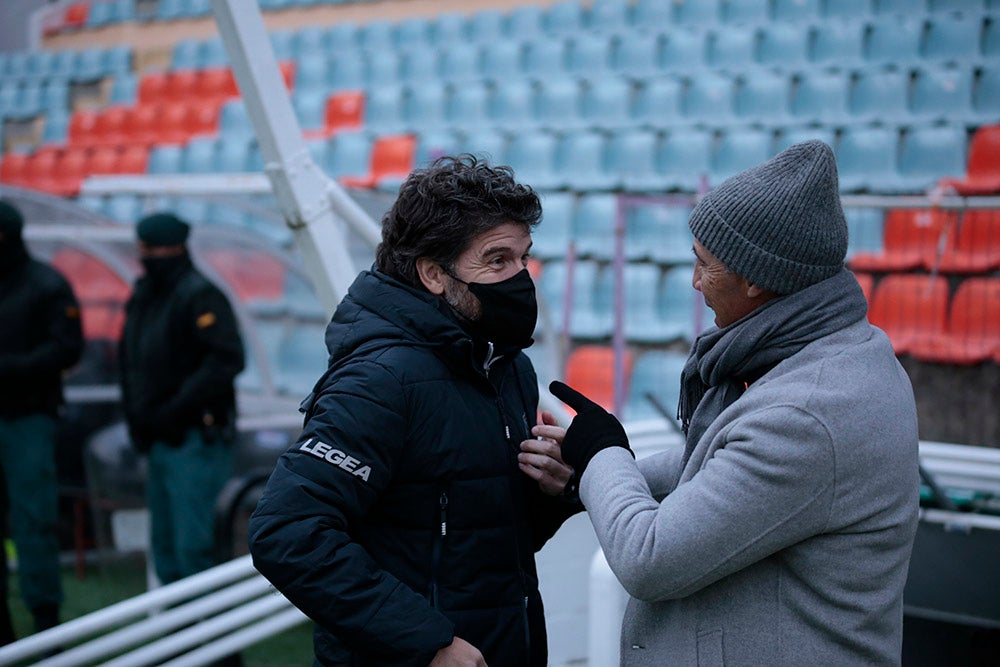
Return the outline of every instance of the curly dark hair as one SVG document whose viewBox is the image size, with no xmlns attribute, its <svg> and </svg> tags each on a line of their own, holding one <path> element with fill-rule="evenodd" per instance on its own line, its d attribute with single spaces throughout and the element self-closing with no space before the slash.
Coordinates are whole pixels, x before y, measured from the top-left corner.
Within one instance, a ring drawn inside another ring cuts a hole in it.
<svg viewBox="0 0 1000 667">
<path fill-rule="evenodd" d="M 539 223 L 542 212 L 539 197 L 531 187 L 516 183 L 512 168 L 505 166 L 492 166 L 470 154 L 437 158 L 428 168 L 415 170 L 406 179 L 393 206 L 384 216 L 382 222 L 382 240 L 376 251 L 375 267 L 380 271 L 412 286 L 423 289 L 416 268 L 416 261 L 424 256 L 447 268 L 451 267 L 476 236 L 507 223 L 521 224 L 530 230 Z"/>
</svg>

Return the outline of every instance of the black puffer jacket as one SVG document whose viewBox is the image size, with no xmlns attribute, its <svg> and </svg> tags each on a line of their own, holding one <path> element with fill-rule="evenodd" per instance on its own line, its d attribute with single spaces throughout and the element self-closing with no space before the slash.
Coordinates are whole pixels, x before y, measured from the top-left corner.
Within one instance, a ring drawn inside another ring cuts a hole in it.
<svg viewBox="0 0 1000 667">
<path fill-rule="evenodd" d="M 279 460 L 250 523 L 250 546 L 256 568 L 317 624 L 315 644 L 318 665 L 427 665 L 436 651 L 457 636 L 480 648 L 491 667 L 545 665 L 547 640 L 533 554 L 580 505 L 545 496 L 517 467 L 516 454 L 535 420 L 538 395 L 536 375 L 524 354 L 498 359 L 484 371 L 485 354 L 454 321 L 439 298 L 409 288 L 377 272 L 364 272 L 357 278 L 326 331 L 332 366 L 306 402 L 307 418 L 301 437 Z"/>
<path fill-rule="evenodd" d="M 9 241 L 19 246 L 3 258 L 6 266 L 0 266 L 0 417 L 13 418 L 39 413 L 55 415 L 62 400 L 62 372 L 78 362 L 84 348 L 79 305 L 69 284 L 61 274 L 51 267 L 31 258 L 19 240 Z"/>
</svg>

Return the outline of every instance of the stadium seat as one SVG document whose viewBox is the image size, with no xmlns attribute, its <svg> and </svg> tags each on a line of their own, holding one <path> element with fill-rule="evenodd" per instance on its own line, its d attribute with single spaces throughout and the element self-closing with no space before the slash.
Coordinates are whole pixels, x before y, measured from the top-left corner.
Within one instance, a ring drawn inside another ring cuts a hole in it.
<svg viewBox="0 0 1000 667">
<path fill-rule="evenodd" d="M 904 134 L 899 159 L 899 170 L 902 181 L 901 190 L 915 192 L 925 191 L 933 186 L 943 177 L 959 176 L 965 173 L 967 145 L 968 141 L 964 127 L 955 125 L 915 127 Z"/>
<path fill-rule="evenodd" d="M 297 60 L 297 86 L 296 93 L 310 92 L 314 91 L 325 92 L 328 85 L 328 61 L 324 53 L 314 52 L 303 56 Z"/>
<path fill-rule="evenodd" d="M 812 123 L 835 124 L 841 122 L 848 116 L 850 81 L 847 74 L 841 71 L 828 71 L 812 70 L 797 76 L 790 103 L 792 116 L 800 123 Z"/>
<path fill-rule="evenodd" d="M 811 140 L 819 140 L 834 148 L 836 144 L 836 137 L 835 128 L 824 126 L 792 126 L 779 128 L 775 141 L 773 152 L 776 154 L 795 144 Z"/>
<path fill-rule="evenodd" d="M 324 130 L 329 134 L 337 132 L 358 130 L 362 128 L 364 120 L 365 98 L 364 94 L 359 91 L 344 90 L 333 93 L 327 98 L 324 116 Z"/>
<path fill-rule="evenodd" d="M 702 295 L 692 288 L 692 267 L 683 265 L 666 270 L 659 296 L 660 326 L 663 330 L 663 341 L 681 340 L 692 341 L 703 331 L 714 324 L 714 314 L 704 303 Z"/>
<path fill-rule="evenodd" d="M 519 180 L 526 183 L 539 190 L 556 189 L 564 183 L 562 175 L 558 174 L 555 168 L 557 137 L 554 133 L 537 130 L 526 130 L 514 134 L 506 149 L 504 159 L 505 163 L 512 167 Z"/>
<path fill-rule="evenodd" d="M 487 110 L 491 124 L 503 128 L 522 128 L 533 125 L 535 121 L 534 105 L 535 101 L 535 89 L 530 80 L 519 78 L 515 78 L 495 83 L 489 95 Z"/>
<path fill-rule="evenodd" d="M 703 130 L 684 130 L 678 129 L 666 135 L 660 146 L 660 150 L 657 158 L 658 172 L 663 175 L 662 190 L 680 190 L 688 192 L 698 192 L 707 181 L 711 167 L 713 138 L 711 133 Z"/>
<path fill-rule="evenodd" d="M 430 22 L 428 26 L 428 42 L 443 48 L 446 53 L 450 48 L 463 44 L 466 37 L 466 15 L 456 11 L 445 11 L 437 14 Z"/>
<path fill-rule="evenodd" d="M 450 82 L 465 82 L 480 79 L 479 59 L 480 55 L 480 47 L 472 42 L 452 42 L 448 47 L 440 49 L 439 60 L 440 77 L 444 80 Z"/>
<path fill-rule="evenodd" d="M 330 53 L 338 55 L 359 48 L 359 28 L 352 23 L 340 22 L 326 28 L 326 43 Z"/>
<path fill-rule="evenodd" d="M 198 98 L 203 100 L 210 99 L 215 99 L 222 102 L 239 96 L 239 90 L 232 69 L 227 67 L 216 67 L 201 69 L 197 74 L 197 80 L 195 84 L 194 91 Z"/>
<path fill-rule="evenodd" d="M 632 110 L 630 116 L 634 126 L 643 128 L 664 129 L 675 126 L 682 117 L 682 101 L 684 94 L 684 89 L 682 81 L 674 77 L 664 76 L 639 80 L 633 100 Z"/>
<path fill-rule="evenodd" d="M 92 149 L 87 164 L 87 175 L 107 175 L 120 173 L 121 149 L 117 146 L 104 145 Z"/>
<path fill-rule="evenodd" d="M 44 82 L 41 87 L 41 108 L 38 110 L 46 114 L 54 112 L 68 112 L 70 108 L 69 101 L 69 86 L 65 80 L 57 79 L 51 79 Z"/>
<path fill-rule="evenodd" d="M 439 52 L 431 47 L 426 47 L 400 51 L 399 76 L 401 81 L 412 84 L 436 83 L 440 78 Z"/>
<path fill-rule="evenodd" d="M 871 64 L 889 64 L 902 65 L 919 59 L 920 55 L 919 51 L 924 23 L 913 19 L 909 16 L 886 16 L 880 17 L 869 24 L 865 40 L 865 59 Z"/>
<path fill-rule="evenodd" d="M 850 267 L 854 270 L 869 272 L 897 272 L 917 269 L 924 264 L 929 253 L 933 252 L 939 244 L 953 214 L 937 209 L 890 209 L 885 218 L 882 252 L 857 252 L 849 260 Z"/>
<path fill-rule="evenodd" d="M 160 141 L 161 136 L 159 127 L 161 107 L 157 104 L 140 104 L 130 108 L 122 126 L 122 130 L 126 142 L 133 144 L 139 144 L 150 146 Z"/>
<path fill-rule="evenodd" d="M 980 68 L 973 94 L 973 113 L 977 121 L 983 124 L 996 124 L 1000 114 L 1000 67 L 993 66 L 987 67 Z"/>
<path fill-rule="evenodd" d="M 669 26 L 673 21 L 672 10 L 674 3 L 670 0 L 635 0 L 632 6 L 632 12 L 631 23 L 634 28 L 645 29 L 651 26 Z"/>
<path fill-rule="evenodd" d="M 990 273 L 1000 268 L 1000 214 L 996 210 L 982 209 L 969 209 L 958 215 L 948 215 L 952 223 L 947 230 L 945 244 L 929 248 L 924 259 L 924 267 L 932 271 L 965 274 Z"/>
<path fill-rule="evenodd" d="M 755 128 L 731 128 L 722 135 L 712 154 L 709 181 L 713 187 L 739 172 L 766 161 L 772 154 L 773 136 L 771 132 Z"/>
<path fill-rule="evenodd" d="M 884 330 L 889 337 L 897 355 L 908 354 L 915 341 L 944 334 L 948 307 L 948 284 L 946 279 L 940 276 L 909 274 L 891 274 L 882 278 L 875 286 L 869 309 L 869 319 L 872 324 Z"/>
<path fill-rule="evenodd" d="M 445 113 L 448 126 L 456 129 L 481 127 L 487 123 L 489 104 L 491 97 L 491 92 L 484 83 L 471 81 L 464 83 L 456 83 L 451 86 L 446 103 Z"/>
<path fill-rule="evenodd" d="M 772 13 L 774 21 L 803 22 L 811 22 L 819 19 L 820 9 L 820 4 L 819 0 L 773 0 L 772 7 Z"/>
<path fill-rule="evenodd" d="M 217 133 L 221 104 L 220 100 L 209 98 L 204 100 L 196 98 L 188 102 L 188 112 L 185 120 L 184 127 L 188 137 Z"/>
<path fill-rule="evenodd" d="M 611 37 L 606 35 L 581 32 L 570 37 L 565 59 L 565 70 L 576 75 L 588 77 L 601 76 L 610 68 L 613 41 Z"/>
<path fill-rule="evenodd" d="M 639 77 L 646 77 L 656 74 L 660 68 L 660 53 L 662 48 L 663 38 L 662 34 L 657 32 L 631 32 L 624 34 L 618 35 L 611 41 L 611 67 L 617 72 L 624 75 Z"/>
<path fill-rule="evenodd" d="M 586 11 L 586 27 L 592 31 L 601 32 L 624 32 L 628 30 L 629 22 L 630 3 L 625 0 L 593 0 Z"/>
<path fill-rule="evenodd" d="M 44 117 L 44 126 L 41 141 L 41 145 L 62 144 L 66 143 L 68 139 L 68 129 L 70 117 L 67 112 L 50 110 Z"/>
<path fill-rule="evenodd" d="M 320 88 L 304 88 L 296 91 L 292 96 L 292 105 L 299 123 L 303 130 L 305 135 L 310 137 L 324 132 L 324 117 L 327 99 L 326 92 Z"/>
<path fill-rule="evenodd" d="M 555 166 L 554 172 L 559 176 L 559 185 L 564 185 L 575 191 L 586 191 L 590 192 L 613 189 L 616 179 L 606 170 L 606 158 L 607 140 L 604 134 L 587 130 L 564 132 L 557 143 L 554 162 Z"/>
<path fill-rule="evenodd" d="M 922 45 L 922 56 L 924 60 L 966 63 L 977 60 L 980 55 L 980 40 L 982 32 L 982 14 L 971 16 L 933 16 L 928 19 L 926 30 Z"/>
<path fill-rule="evenodd" d="M 68 139 L 71 144 L 83 146 L 88 146 L 96 144 L 94 135 L 100 114 L 98 112 L 89 110 L 81 110 L 73 113 L 70 119 L 68 130 Z"/>
<path fill-rule="evenodd" d="M 348 89 L 360 89 L 366 86 L 366 60 L 356 51 L 343 51 L 330 58 L 328 62 L 328 82 L 331 90 Z"/>
<path fill-rule="evenodd" d="M 715 69 L 739 70 L 756 61 L 757 31 L 743 26 L 736 26 L 720 25 L 706 34 L 706 53 L 705 60 L 707 65 Z"/>
<path fill-rule="evenodd" d="M 628 341 L 638 343 L 659 343 L 664 341 L 659 325 L 659 318 L 657 298 L 660 290 L 661 270 L 659 266 L 651 263 L 628 263 L 623 265 L 622 286 L 623 301 L 622 305 L 624 334 Z M 612 273 L 616 270 L 613 265 Z"/>
<path fill-rule="evenodd" d="M 141 202 L 138 196 L 127 194 L 111 194 L 108 199 L 105 210 L 107 215 L 111 218 L 117 221 L 130 224 L 136 222 L 143 212 Z"/>
<path fill-rule="evenodd" d="M 26 172 L 29 159 L 28 155 L 22 153 L 8 152 L 2 155 L 2 161 L 0 161 L 0 181 L 10 185 L 23 187 L 26 182 L 27 178 Z"/>
<path fill-rule="evenodd" d="M 492 9 L 485 9 L 473 13 L 468 19 L 466 26 L 466 30 L 469 40 L 479 44 L 486 45 L 500 41 L 505 41 L 505 16 L 500 10 Z M 521 39 L 521 36 L 514 36 L 514 39 Z"/>
<path fill-rule="evenodd" d="M 972 104 L 972 69 L 963 65 L 962 67 L 923 67 L 915 70 L 910 101 L 910 113 L 914 118 L 924 122 L 960 122 L 971 120 L 973 115 Z"/>
<path fill-rule="evenodd" d="M 609 411 L 615 411 L 614 400 L 615 367 L 616 363 L 614 350 L 611 346 L 595 345 L 580 345 L 567 356 L 564 382 L 583 394 Z M 632 353 L 626 348 L 622 361 L 624 387 L 628 386 L 631 380 L 632 364 Z M 620 412 L 625 406 L 618 406 Z"/>
<path fill-rule="evenodd" d="M 403 114 L 404 128 L 409 132 L 438 129 L 446 126 L 446 108 L 448 91 L 446 85 L 439 81 L 427 81 L 417 84 L 409 85 L 404 89 L 403 98 Z"/>
<path fill-rule="evenodd" d="M 124 75 L 118 75 L 113 78 L 109 100 L 110 104 L 132 105 L 137 102 L 138 92 L 138 80 L 135 75 L 128 74 Z"/>
<path fill-rule="evenodd" d="M 864 57 L 864 47 L 865 27 L 863 23 L 857 22 L 839 22 L 827 21 L 810 29 L 810 36 L 809 59 L 813 64 L 827 66 L 849 66 L 860 64 Z"/>
<path fill-rule="evenodd" d="M 615 251 L 615 230 L 618 212 L 617 199 L 615 195 L 602 193 L 587 193 L 579 197 L 572 225 L 572 236 L 576 246 L 577 255 L 581 257 L 605 260 L 611 259 Z"/>
<path fill-rule="evenodd" d="M 759 64 L 770 67 L 796 68 L 807 64 L 809 59 L 810 33 L 798 24 L 774 23 L 761 28 L 759 42 L 757 47 L 756 60 Z"/>
<path fill-rule="evenodd" d="M 969 149 L 969 157 L 965 176 L 960 178 L 946 178 L 941 180 L 940 185 L 961 195 L 987 195 L 1000 193 L 1000 125 L 991 125 L 978 128 L 974 134 Z"/>
<path fill-rule="evenodd" d="M 855 77 L 850 91 L 849 110 L 852 121 L 859 122 L 905 122 L 909 116 L 910 71 L 891 69 L 872 69 L 859 71 Z"/>
<path fill-rule="evenodd" d="M 607 170 L 615 180 L 618 187 L 631 192 L 647 192 L 660 190 L 663 186 L 663 180 L 657 172 L 657 159 L 660 136 L 654 131 L 637 128 L 630 128 L 613 132 L 609 140 L 607 156 Z"/>
<path fill-rule="evenodd" d="M 910 353 L 917 358 L 942 364 L 973 364 L 990 361 L 1000 362 L 1000 319 L 996 315 L 1000 310 L 1000 278 L 968 278 L 960 283 L 953 297 L 944 331 L 917 338 L 911 345 Z"/>
<path fill-rule="evenodd" d="M 397 189 L 404 179 L 413 170 L 416 147 L 416 137 L 412 135 L 390 135 L 378 137 L 374 142 L 371 153 L 371 162 L 367 174 L 361 178 L 345 177 L 341 179 L 346 187 L 360 187 L 384 189 Z"/>
<path fill-rule="evenodd" d="M 565 258 L 571 238 L 572 223 L 576 201 L 576 195 L 565 192 L 545 192 L 540 195 L 542 204 L 543 216 L 540 224 L 533 232 L 532 236 L 533 240 L 532 254 L 544 260 L 561 258 Z"/>
<path fill-rule="evenodd" d="M 167 97 L 166 93 L 169 74 L 162 72 L 151 72 L 143 75 L 139 82 L 138 95 L 138 100 L 140 104 L 157 104 L 166 101 Z"/>
<path fill-rule="evenodd" d="M 602 266 L 593 262 L 581 261 L 576 263 L 575 278 L 577 285 L 574 291 L 574 299 L 570 316 L 570 335 L 575 338 L 585 340 L 597 340 L 606 339 L 613 335 L 615 324 L 615 302 L 613 269 L 611 265 Z"/>
<path fill-rule="evenodd" d="M 392 23 L 387 20 L 378 19 L 370 21 L 361 25 L 358 30 L 358 36 L 359 46 L 366 51 L 370 53 L 379 52 L 393 52 L 395 47 L 394 40 L 394 27 Z"/>
<path fill-rule="evenodd" d="M 275 57 L 280 61 L 293 59 L 294 55 L 293 50 L 293 46 L 295 39 L 294 33 L 289 30 L 271 30 L 269 35 Z"/>
<path fill-rule="evenodd" d="M 984 30 L 981 49 L 983 57 L 990 59 L 994 59 L 1000 55 L 1000 21 L 994 20 L 987 20 Z"/>
<path fill-rule="evenodd" d="M 665 71 L 688 75 L 705 66 L 705 33 L 698 31 L 673 30 L 665 34 L 661 47 L 661 68 Z"/>
<path fill-rule="evenodd" d="M 580 100 L 580 119 L 584 127 L 611 129 L 626 127 L 632 124 L 631 115 L 634 87 L 630 80 L 618 76 L 593 76 L 583 82 L 582 96 Z"/>
<path fill-rule="evenodd" d="M 682 111 L 684 120 L 691 124 L 715 126 L 725 126 L 734 118 L 733 102 L 735 91 L 735 82 L 730 76 L 713 72 L 706 72 L 687 79 L 682 100 Z"/>
<path fill-rule="evenodd" d="M 209 250 L 201 255 L 216 273 L 231 287 L 240 301 L 244 303 L 259 301 L 276 301 L 282 299 L 285 283 L 285 269 L 279 260 L 266 252 L 249 249 L 226 248 Z"/>
<path fill-rule="evenodd" d="M 721 18 L 723 22 L 731 24 L 762 24 L 770 21 L 770 9 L 768 0 L 727 0 L 721 6 Z"/>
<path fill-rule="evenodd" d="M 567 71 L 567 65 L 568 45 L 566 40 L 540 35 L 525 42 L 521 59 L 521 70 L 527 75 L 540 78 L 542 80 L 550 76 L 559 76 Z"/>
<path fill-rule="evenodd" d="M 477 156 L 493 165 L 500 165 L 509 163 L 506 158 L 508 139 L 506 135 L 499 131 L 491 128 L 483 128 L 463 132 L 460 147 L 461 152 L 467 152 Z"/>
<path fill-rule="evenodd" d="M 104 263 L 92 255 L 74 248 L 62 248 L 53 254 L 51 262 L 69 281 L 81 305 L 81 321 L 84 337 L 88 340 L 115 340 L 119 338 L 124 319 L 124 304 L 130 292 L 130 286 Z"/>
<path fill-rule="evenodd" d="M 874 12 L 873 4 L 873 0 L 821 0 L 821 13 L 823 17 L 853 20 L 864 20 Z"/>
<path fill-rule="evenodd" d="M 625 251 L 626 257 L 632 261 L 650 261 L 663 264 L 679 264 L 690 263 L 693 258 L 692 251 L 693 239 L 687 224 L 691 209 L 689 205 L 660 201 L 646 203 L 642 202 L 628 206 L 626 210 Z"/>
<path fill-rule="evenodd" d="M 754 71 L 745 73 L 738 78 L 734 102 L 735 115 L 742 122 L 770 125 L 778 125 L 788 122 L 790 115 L 789 109 L 791 88 L 788 77 L 784 74 L 772 71 Z"/>
<path fill-rule="evenodd" d="M 579 0 L 562 0 L 550 5 L 543 14 L 542 21 L 543 30 L 550 35 L 584 34 L 586 26 L 586 17 L 584 8 Z"/>
<path fill-rule="evenodd" d="M 167 144 L 156 146 L 151 149 L 148 168 L 148 173 L 153 174 L 175 174 L 181 172 L 181 162 L 183 154 L 182 146 L 178 144 Z"/>
<path fill-rule="evenodd" d="M 897 157 L 899 141 L 899 132 L 892 127 L 860 126 L 847 126 L 843 131 L 836 152 L 837 156 L 840 190 L 846 192 L 867 191 L 879 193 L 895 193 L 901 185 L 897 164 Z"/>
<path fill-rule="evenodd" d="M 384 85 L 391 85 L 401 81 L 400 72 L 400 66 L 401 58 L 399 53 L 392 50 L 383 49 L 373 52 L 368 52 L 365 56 L 366 65 L 365 72 L 365 79 L 369 89 L 375 89 Z"/>
<path fill-rule="evenodd" d="M 699 27 L 710 27 L 721 21 L 720 0 L 688 0 L 684 2 L 674 2 L 673 22 L 680 26 Z"/>
<path fill-rule="evenodd" d="M 91 171 L 93 165 L 88 148 L 71 146 L 56 154 L 56 158 L 50 176 L 37 185 L 42 189 L 52 194 L 63 196 L 74 196 L 79 193 L 82 182 Z M 98 162 L 97 167 L 101 166 Z"/>
<path fill-rule="evenodd" d="M 919 16 L 926 12 L 927 6 L 927 0 L 874 0 L 875 4 L 875 12 L 878 14 L 897 14 L 907 16 Z"/>
<path fill-rule="evenodd" d="M 191 139 L 182 150 L 181 172 L 187 174 L 207 174 L 216 172 L 216 143 L 214 139 L 205 137 Z"/>
<path fill-rule="evenodd" d="M 200 56 L 201 48 L 201 42 L 197 40 L 189 38 L 184 38 L 175 42 L 172 48 L 171 63 L 171 68 L 175 70 L 197 70 L 201 65 L 201 60 Z"/>
<path fill-rule="evenodd" d="M 560 77 L 551 77 L 541 79 L 537 82 L 534 101 L 535 121 L 538 125 L 556 131 L 580 127 L 583 123 L 582 116 L 582 100 L 583 92 L 580 81 L 574 78 Z"/>
<path fill-rule="evenodd" d="M 483 78 L 494 81 L 498 84 L 508 82 L 515 73 L 521 72 L 522 42 L 514 39 L 486 42 L 481 45 L 480 60 L 480 72 Z"/>
<path fill-rule="evenodd" d="M 364 111 L 365 115 L 364 127 L 377 134 L 386 134 L 401 131 L 405 124 L 403 118 L 403 88 L 398 85 L 387 84 L 370 88 L 366 96 Z"/>
<path fill-rule="evenodd" d="M 513 6 L 507 14 L 504 23 L 504 32 L 507 37 L 513 39 L 536 39 L 544 33 L 544 10 L 540 5 L 528 5 Z"/>
<path fill-rule="evenodd" d="M 147 173 L 149 157 L 149 150 L 146 146 L 140 145 L 125 145 L 121 150 L 120 158 L 118 166 L 118 173 L 125 174 L 143 174 Z"/>
<path fill-rule="evenodd" d="M 250 165 L 249 142 L 237 138 L 227 139 L 216 139 L 216 169 L 222 173 L 236 173 L 250 171 Z"/>
<path fill-rule="evenodd" d="M 624 413 L 624 417 L 628 422 L 650 419 L 664 419 L 659 407 L 667 411 L 665 418 L 679 427 L 676 416 L 680 393 L 680 378 L 688 355 L 676 352 L 661 350 L 649 350 L 638 356 L 633 366 Z M 650 401 L 648 394 L 652 395 L 659 408 Z"/>
<path fill-rule="evenodd" d="M 883 245 L 885 212 L 881 209 L 875 208 L 859 208 L 845 207 L 844 212 L 848 227 L 848 247 L 847 256 L 849 263 L 856 253 L 863 252 L 872 255 L 882 254 Z"/>
</svg>

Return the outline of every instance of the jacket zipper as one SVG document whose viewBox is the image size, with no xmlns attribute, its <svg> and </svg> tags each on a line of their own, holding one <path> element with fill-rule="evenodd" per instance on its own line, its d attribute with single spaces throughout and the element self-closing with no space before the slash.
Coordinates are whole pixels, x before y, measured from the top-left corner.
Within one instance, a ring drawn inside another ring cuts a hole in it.
<svg viewBox="0 0 1000 667">
<path fill-rule="evenodd" d="M 447 513 L 448 499 L 447 492 L 442 490 L 439 499 L 440 516 L 439 531 L 435 538 L 432 553 L 431 603 L 434 608 L 438 608 L 438 576 L 444 540 L 447 534 Z"/>
</svg>

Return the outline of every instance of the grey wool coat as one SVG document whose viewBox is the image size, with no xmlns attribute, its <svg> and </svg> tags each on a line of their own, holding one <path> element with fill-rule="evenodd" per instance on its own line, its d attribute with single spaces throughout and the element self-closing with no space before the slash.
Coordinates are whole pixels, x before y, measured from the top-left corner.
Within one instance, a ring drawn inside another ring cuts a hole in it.
<svg viewBox="0 0 1000 667">
<path fill-rule="evenodd" d="M 580 492 L 612 570 L 631 596 L 622 628 L 622 665 L 898 665 L 902 638 L 902 596 L 918 515 L 919 486 L 917 421 L 911 386 L 884 334 L 863 320 L 809 344 L 758 379 L 710 425 L 685 464 L 681 451 L 669 451 L 635 461 L 623 448 L 604 449 L 592 459 L 581 481 Z"/>
</svg>

